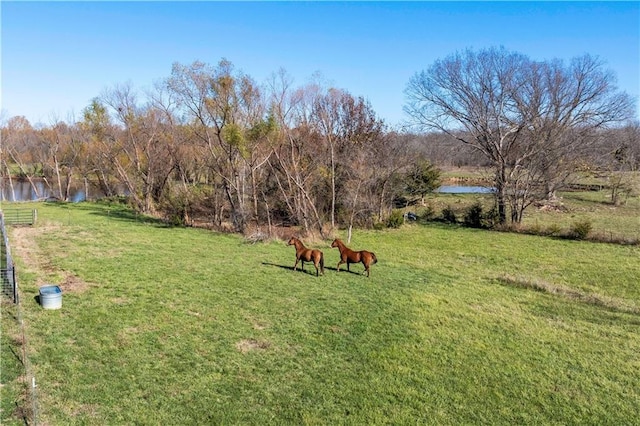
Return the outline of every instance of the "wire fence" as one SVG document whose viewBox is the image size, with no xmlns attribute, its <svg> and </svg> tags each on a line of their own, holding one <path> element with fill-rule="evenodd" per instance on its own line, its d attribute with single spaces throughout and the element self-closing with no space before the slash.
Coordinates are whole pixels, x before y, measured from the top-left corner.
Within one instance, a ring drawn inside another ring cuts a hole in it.
<svg viewBox="0 0 640 426">
<path fill-rule="evenodd" d="M 28 342 L 26 334 L 22 308 L 20 301 L 18 283 L 15 266 L 11 253 L 7 228 L 8 222 L 5 218 L 5 211 L 0 209 L 0 231 L 2 238 L 0 245 L 0 273 L 2 281 L 2 297 L 10 300 L 14 304 L 13 309 L 16 322 L 16 329 L 13 333 L 16 337 L 16 343 L 21 347 L 13 352 L 16 358 L 15 362 L 19 363 L 23 368 L 24 373 L 21 379 L 24 385 L 25 397 L 19 409 L 23 422 L 28 425 L 38 425 L 38 411 L 37 388 L 36 380 L 28 354 Z M 12 224 L 29 225 L 35 224 L 36 214 L 34 209 L 28 213 L 22 212 L 12 212 Z M 3 326 L 10 322 L 3 318 Z M 2 359 L 2 363 L 11 362 L 11 360 Z M 15 405 L 20 405 L 17 400 Z"/>
<path fill-rule="evenodd" d="M 18 299 L 17 282 L 15 276 L 15 269 L 10 250 L 8 236 L 5 223 L 4 212 L 0 210 L 0 231 L 2 234 L 2 243 L 0 249 L 0 277 L 2 281 L 2 290 L 3 294 L 10 297 L 14 303 L 18 303 Z"/>
<path fill-rule="evenodd" d="M 19 303 L 19 295 L 15 271 L 15 267 L 11 253 L 6 226 L 11 225 L 34 225 L 37 218 L 37 210 L 33 209 L 24 209 L 15 208 L 11 209 L 4 209 L 0 210 L 0 231 L 2 234 L 2 241 L 0 251 L 0 278 L 2 282 L 2 293 L 10 297 L 15 304 Z"/>
</svg>

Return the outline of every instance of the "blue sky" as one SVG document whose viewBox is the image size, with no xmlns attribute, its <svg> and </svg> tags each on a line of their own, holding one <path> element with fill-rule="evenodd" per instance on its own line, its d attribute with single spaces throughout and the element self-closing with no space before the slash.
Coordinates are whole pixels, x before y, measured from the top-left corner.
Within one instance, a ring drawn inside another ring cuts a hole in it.
<svg viewBox="0 0 640 426">
<path fill-rule="evenodd" d="M 1 1 L 1 99 L 2 119 L 22 114 L 34 124 L 79 118 L 91 99 L 117 84 L 129 83 L 141 91 L 170 75 L 172 63 L 189 64 L 196 60 L 215 65 L 224 57 L 259 83 L 264 83 L 271 74 L 283 68 L 293 77 L 295 85 L 304 85 L 318 72 L 331 85 L 367 99 L 379 116 L 392 126 L 403 121 L 404 89 L 412 75 L 429 67 L 434 61 L 466 48 L 478 49 L 501 46 L 539 60 L 557 58 L 567 60 L 586 53 L 600 57 L 617 75 L 619 88 L 638 99 L 640 92 L 640 2 L 503 2 L 211 2 L 33 2 Z"/>
</svg>

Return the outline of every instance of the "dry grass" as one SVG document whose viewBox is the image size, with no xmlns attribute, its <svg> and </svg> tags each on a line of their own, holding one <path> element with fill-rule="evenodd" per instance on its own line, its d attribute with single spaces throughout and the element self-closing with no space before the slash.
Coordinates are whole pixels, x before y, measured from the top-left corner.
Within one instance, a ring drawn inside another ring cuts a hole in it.
<svg viewBox="0 0 640 426">
<path fill-rule="evenodd" d="M 253 351 L 258 350 L 264 350 L 268 349 L 271 345 L 271 343 L 266 341 L 261 341 L 254 339 L 243 339 L 236 344 L 236 348 L 243 354 Z"/>
<path fill-rule="evenodd" d="M 578 301 L 583 303 L 608 309 L 616 312 L 640 315 L 640 307 L 633 302 L 624 299 L 600 295 L 599 294 L 583 292 L 569 287 L 548 282 L 538 279 L 530 279 L 508 275 L 503 275 L 496 279 L 500 284 L 522 288 L 530 289 Z"/>
<path fill-rule="evenodd" d="M 67 271 L 63 271 L 53 265 L 47 256 L 42 252 L 36 242 L 38 237 L 47 233 L 55 233 L 63 228 L 59 225 L 44 225 L 46 226 L 24 227 L 16 227 L 12 229 L 11 236 L 11 248 L 13 255 L 21 258 L 27 271 L 37 275 L 36 282 L 38 286 L 45 285 L 53 281 L 58 282 L 60 287 L 64 293 L 81 293 L 87 290 L 90 285 L 77 276 Z"/>
</svg>

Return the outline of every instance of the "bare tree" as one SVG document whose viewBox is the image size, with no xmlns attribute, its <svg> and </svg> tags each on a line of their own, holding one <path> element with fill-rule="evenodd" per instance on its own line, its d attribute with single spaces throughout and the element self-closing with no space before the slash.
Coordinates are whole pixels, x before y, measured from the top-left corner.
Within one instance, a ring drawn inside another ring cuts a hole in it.
<svg viewBox="0 0 640 426">
<path fill-rule="evenodd" d="M 129 84 L 115 87 L 104 92 L 101 100 L 112 109 L 114 116 L 119 123 L 121 127 L 112 144 L 109 158 L 120 180 L 127 188 L 130 195 L 140 210 L 147 213 L 153 213 L 161 198 L 174 165 L 169 147 L 170 143 L 171 132 L 166 131 L 166 114 L 150 105 L 138 106 L 137 95 Z"/>
<path fill-rule="evenodd" d="M 306 232 L 316 229 L 324 236 L 324 219 L 318 206 L 317 183 L 324 180 L 320 173 L 324 157 L 324 145 L 319 133 L 313 128 L 312 106 L 319 89 L 319 85 L 313 84 L 295 88 L 292 79 L 283 69 L 274 74 L 268 83 L 271 114 L 278 131 L 270 141 L 272 152 L 268 162 L 272 172 L 270 176 L 281 199 L 273 202 L 282 204 L 293 221 L 302 226 Z"/>
<path fill-rule="evenodd" d="M 519 90 L 522 79 L 518 77 L 530 62 L 525 56 L 499 49 L 488 49 L 478 53 L 468 50 L 437 61 L 426 71 L 416 74 L 410 81 L 405 92 L 409 101 L 404 109 L 420 127 L 443 132 L 476 149 L 489 159 L 494 170 L 494 183 L 496 187 L 496 198 L 500 223 L 505 223 L 507 214 L 507 190 L 509 174 L 518 166 L 518 137 L 526 125 L 516 104 L 514 94 Z"/>
<path fill-rule="evenodd" d="M 173 166 L 171 179 L 167 179 L 167 189 L 164 194 L 161 207 L 165 215 L 175 222 L 187 225 L 193 225 L 193 218 L 200 211 L 209 210 L 208 216 L 214 218 L 213 223 L 220 226 L 222 221 L 221 208 L 215 201 L 211 207 L 208 201 L 209 194 L 215 191 L 215 185 L 207 185 L 211 183 L 208 172 L 206 151 L 197 138 L 193 138 L 188 116 L 180 115 L 179 100 L 176 92 L 170 89 L 164 80 L 156 83 L 151 91 L 147 95 L 153 108 L 161 114 L 168 152 Z M 207 186 L 203 190 L 203 184 Z"/>
<path fill-rule="evenodd" d="M 2 133 L 2 159 L 4 168 L 10 178 L 15 174 L 14 167 L 17 169 L 17 174 L 22 178 L 26 178 L 31 186 L 33 192 L 38 198 L 42 195 L 36 180 L 43 178 L 43 166 L 40 160 L 43 156 L 38 141 L 36 131 L 25 117 L 21 116 L 17 116 L 9 119 Z M 13 193 L 14 190 L 13 183 L 10 179 L 10 186 Z"/>
<path fill-rule="evenodd" d="M 79 134 L 79 129 L 74 126 L 70 126 L 61 121 L 57 121 L 49 127 L 41 129 L 37 132 L 43 157 L 44 171 L 43 169 L 44 178 L 52 194 L 57 194 L 57 198 L 64 201 L 68 201 L 72 184 L 79 174 L 78 172 L 81 168 L 81 163 L 85 158 L 83 155 L 83 141 Z M 49 178 L 53 178 L 53 182 L 49 182 Z"/>
<path fill-rule="evenodd" d="M 633 114 L 633 104 L 629 95 L 617 91 L 616 79 L 612 72 L 605 69 L 602 60 L 587 55 L 572 59 L 567 66 L 560 60 L 532 64 L 527 74 L 521 90 L 516 93 L 522 112 L 528 123 L 526 135 L 529 139 L 530 144 L 527 154 L 530 161 L 529 169 L 538 169 L 545 198 L 554 199 L 558 190 L 564 187 L 565 183 L 574 173 L 581 160 L 593 146 L 597 130 L 626 121 Z"/>
<path fill-rule="evenodd" d="M 599 171 L 607 177 L 611 194 L 611 202 L 615 205 L 621 204 L 635 191 L 640 191 L 640 187 L 634 187 L 640 167 L 640 123 L 636 121 L 622 128 L 609 130 L 601 133 L 598 139 L 600 148 L 596 153 Z"/>
<path fill-rule="evenodd" d="M 395 199 L 404 192 L 401 177 L 403 173 L 416 159 L 422 157 L 418 146 L 412 145 L 413 135 L 391 132 L 376 140 L 369 148 L 369 167 L 375 171 L 371 188 L 372 198 L 369 203 L 376 208 L 373 212 L 378 222 L 382 222 L 387 215 L 391 212 Z"/>
<path fill-rule="evenodd" d="M 574 60 L 569 68 L 565 69 L 560 62 L 537 63 L 520 54 L 509 52 L 502 48 L 477 51 L 467 50 L 437 61 L 426 71 L 416 74 L 410 81 L 405 92 L 408 100 L 405 110 L 420 127 L 444 132 L 481 152 L 490 162 L 494 170 L 495 193 L 499 222 L 506 223 L 508 205 L 511 211 L 511 222 L 519 222 L 527 205 L 540 196 L 539 186 L 546 182 L 550 191 L 560 175 L 558 165 L 568 159 L 569 154 L 581 138 L 575 139 L 575 134 L 586 135 L 591 130 L 627 118 L 632 104 L 627 94 L 616 92 L 611 73 L 602 71 L 602 63 L 585 56 Z"/>
<path fill-rule="evenodd" d="M 361 179 L 360 174 L 353 171 L 362 170 L 357 162 L 366 161 L 363 156 L 358 155 L 360 151 L 366 151 L 370 149 L 376 139 L 380 139 L 384 130 L 384 124 L 382 120 L 378 119 L 370 104 L 361 97 L 356 98 L 344 90 L 331 88 L 325 93 L 315 97 L 312 109 L 312 117 L 314 125 L 324 141 L 328 152 L 328 164 L 331 199 L 330 214 L 331 226 L 335 228 L 335 220 L 338 194 L 349 179 Z M 351 189 L 360 188 L 360 185 L 350 185 Z M 342 194 L 344 198 L 355 195 Z"/>
</svg>

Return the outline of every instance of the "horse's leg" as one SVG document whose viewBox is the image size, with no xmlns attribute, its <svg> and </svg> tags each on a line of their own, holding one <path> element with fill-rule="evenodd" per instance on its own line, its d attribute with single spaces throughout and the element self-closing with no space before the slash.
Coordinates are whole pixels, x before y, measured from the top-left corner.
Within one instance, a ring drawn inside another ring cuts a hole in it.
<svg viewBox="0 0 640 426">
<path fill-rule="evenodd" d="M 313 253 L 312 257 L 312 261 L 316 270 L 316 276 L 319 276 L 319 259 L 317 255 L 317 253 Z"/>
<path fill-rule="evenodd" d="M 365 267 L 367 273 L 367 277 L 370 277 L 370 269 L 371 265 L 375 264 L 375 256 L 371 253 L 367 253 L 363 258 L 363 263 Z"/>
<path fill-rule="evenodd" d="M 296 261 L 294 267 L 293 271 L 294 270 L 295 272 L 299 261 L 299 258 L 296 258 Z"/>
<path fill-rule="evenodd" d="M 338 273 L 340 269 L 340 265 L 344 263 L 345 263 L 342 259 L 338 262 L 337 267 L 337 271 Z"/>
</svg>

